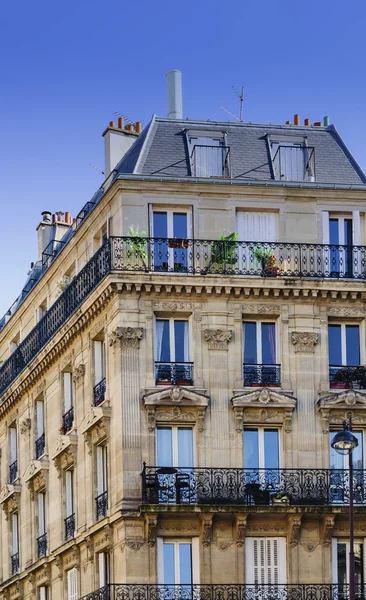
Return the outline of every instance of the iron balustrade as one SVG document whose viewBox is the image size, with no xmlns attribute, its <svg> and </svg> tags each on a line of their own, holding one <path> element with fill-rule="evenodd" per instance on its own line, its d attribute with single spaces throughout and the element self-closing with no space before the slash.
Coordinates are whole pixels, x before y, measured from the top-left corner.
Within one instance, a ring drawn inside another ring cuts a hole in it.
<svg viewBox="0 0 366 600">
<path fill-rule="evenodd" d="M 176 384 L 186 386 L 193 385 L 193 362 L 163 362 L 155 361 L 155 381 L 156 385 L 171 385 Z"/>
<path fill-rule="evenodd" d="M 74 407 L 71 407 L 62 417 L 62 432 L 64 435 L 68 433 L 72 428 L 74 420 Z"/>
<path fill-rule="evenodd" d="M 73 515 L 70 515 L 64 519 L 65 535 L 65 540 L 67 540 L 75 536 L 75 514 L 71 514 Z"/>
<path fill-rule="evenodd" d="M 93 391 L 93 398 L 94 406 L 98 406 L 105 400 L 106 386 L 106 379 L 104 378 L 94 386 Z"/>
<path fill-rule="evenodd" d="M 11 555 L 11 569 L 12 575 L 13 575 L 19 572 L 19 553 L 14 553 L 16 554 Z"/>
<path fill-rule="evenodd" d="M 197 177 L 230 177 L 230 167 L 229 163 L 230 147 L 221 145 L 219 146 L 199 145 L 195 145 L 191 154 L 191 162 L 192 174 Z"/>
<path fill-rule="evenodd" d="M 96 518 L 98 519 L 107 515 L 108 507 L 108 492 L 106 491 L 99 495 L 95 498 L 96 510 Z"/>
<path fill-rule="evenodd" d="M 243 364 L 243 372 L 244 386 L 272 386 L 279 387 L 281 384 L 281 365 L 277 364 L 266 365 L 262 364 Z"/>
<path fill-rule="evenodd" d="M 363 366 L 353 366 L 331 365 L 329 367 L 329 376 L 330 388 L 347 389 L 366 389 L 366 368 Z"/>
<path fill-rule="evenodd" d="M 349 495 L 350 483 L 348 470 L 338 469 L 254 469 L 232 468 L 193 468 L 151 467 L 144 464 L 142 474 L 142 503 L 147 504 L 215 504 L 272 505 L 341 505 L 349 503 Z M 366 505 L 366 470 L 354 470 L 353 483 L 354 503 L 358 505 Z"/>
<path fill-rule="evenodd" d="M 107 585 L 82 597 L 80 600 L 275 600 L 347 600 L 349 596 L 349 586 L 344 584 L 323 584 L 319 583 L 295 584 L 206 584 L 200 585 L 196 584 L 184 585 L 167 584 L 163 585 L 155 584 L 116 584 L 107 584 Z M 366 584 L 356 584 L 356 599 L 365 598 Z"/>
<path fill-rule="evenodd" d="M 302 145 L 300 146 L 280 144 L 274 154 L 272 163 L 275 179 L 282 181 L 315 181 L 315 148 Z"/>
<path fill-rule="evenodd" d="M 40 458 L 44 453 L 45 449 L 45 435 L 44 433 L 36 440 L 35 445 L 35 449 L 36 459 Z"/>
<path fill-rule="evenodd" d="M 4 392 L 53 337 L 90 294 L 109 273 L 129 271 L 133 272 L 160 273 L 164 272 L 204 276 L 208 275 L 274 277 L 285 276 L 293 278 L 301 277 L 338 279 L 345 278 L 366 280 L 366 247 L 316 244 L 277 243 L 239 241 L 235 242 L 187 239 L 157 238 L 114 237 L 108 239 L 74 278 L 42 318 L 0 368 L 0 396 Z"/>
<path fill-rule="evenodd" d="M 37 538 L 37 544 L 38 558 L 40 558 L 46 556 L 47 552 L 47 534 L 45 533 Z"/>
<path fill-rule="evenodd" d="M 14 460 L 9 466 L 9 483 L 13 483 L 17 478 L 18 474 L 18 465 L 17 460 Z"/>
</svg>

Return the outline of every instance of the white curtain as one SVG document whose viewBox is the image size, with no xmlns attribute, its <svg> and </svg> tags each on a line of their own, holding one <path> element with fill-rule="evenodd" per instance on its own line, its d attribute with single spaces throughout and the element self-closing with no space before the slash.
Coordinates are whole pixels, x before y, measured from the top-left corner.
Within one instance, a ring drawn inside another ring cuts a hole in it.
<svg viewBox="0 0 366 600">
<path fill-rule="evenodd" d="M 184 324 L 184 362 L 188 362 L 189 360 L 189 340 L 188 325 L 188 321 L 185 321 Z"/>
<path fill-rule="evenodd" d="M 161 320 L 156 320 L 155 329 L 155 360 L 159 362 L 162 360 L 162 346 L 164 327 L 165 321 Z"/>
<path fill-rule="evenodd" d="M 172 445 L 172 428 L 157 428 L 157 466 L 161 467 L 164 466 L 173 466 Z"/>
</svg>

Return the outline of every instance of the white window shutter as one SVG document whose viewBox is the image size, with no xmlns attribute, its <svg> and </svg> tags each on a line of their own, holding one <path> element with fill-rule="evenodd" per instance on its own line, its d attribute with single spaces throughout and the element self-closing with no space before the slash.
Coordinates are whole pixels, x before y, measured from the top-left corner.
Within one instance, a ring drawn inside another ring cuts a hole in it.
<svg viewBox="0 0 366 600">
<path fill-rule="evenodd" d="M 39 600 L 47 600 L 47 588 L 45 586 L 41 586 L 40 588 L 39 586 Z"/>
<path fill-rule="evenodd" d="M 69 600 L 78 600 L 78 570 L 75 568 L 68 570 L 67 575 L 68 599 Z"/>
<path fill-rule="evenodd" d="M 330 241 L 329 220 L 329 212 L 327 211 L 322 211 L 321 216 L 322 214 L 322 236 L 323 244 L 329 245 Z"/>
<path fill-rule="evenodd" d="M 94 373 L 95 385 L 99 383 L 104 378 L 103 371 L 103 342 L 98 340 L 94 341 Z"/>
<path fill-rule="evenodd" d="M 361 245 L 361 224 L 360 211 L 356 210 L 352 212 L 352 223 L 353 233 L 352 231 L 353 239 L 353 245 L 358 246 L 356 245 Z"/>
<path fill-rule="evenodd" d="M 241 211 L 237 213 L 239 240 L 241 241 L 258 242 L 276 242 L 278 239 L 278 214 L 274 212 L 247 212 Z"/>
<path fill-rule="evenodd" d="M 12 553 L 13 555 L 18 553 L 18 514 L 13 512 L 12 517 Z"/>
<path fill-rule="evenodd" d="M 274 585 L 286 583 L 286 542 L 284 538 L 266 538 L 246 538 L 245 544 L 246 564 L 246 579 L 247 583 L 252 585 L 263 584 L 269 584 Z"/>
<path fill-rule="evenodd" d="M 192 581 L 193 585 L 200 585 L 200 548 L 199 537 L 193 537 L 192 540 Z"/>
<path fill-rule="evenodd" d="M 17 460 L 17 431 L 15 427 L 11 427 L 10 429 L 9 427 L 9 443 L 10 459 L 9 464 L 11 464 Z"/>
<path fill-rule="evenodd" d="M 104 446 L 97 446 L 96 451 L 97 473 L 97 496 L 101 495 L 105 490 L 105 482 L 104 475 L 105 471 L 104 464 Z"/>
<path fill-rule="evenodd" d="M 38 507 L 38 535 L 39 537 L 45 534 L 45 494 L 43 493 L 38 493 L 37 497 Z"/>
<path fill-rule="evenodd" d="M 157 554 L 158 576 L 158 584 L 162 586 L 165 582 L 164 581 L 164 542 L 163 538 L 158 537 L 157 540 Z"/>
<path fill-rule="evenodd" d="M 65 481 L 66 503 L 66 517 L 72 516 L 73 512 L 73 470 L 69 470 L 65 472 Z"/>
<path fill-rule="evenodd" d="M 68 372 L 64 372 L 63 375 L 64 397 L 64 413 L 68 412 L 72 407 L 72 374 Z"/>
<path fill-rule="evenodd" d="M 36 404 L 36 423 L 37 431 L 36 433 L 38 438 L 42 436 L 44 432 L 44 402 L 39 400 L 38 400 Z"/>
<path fill-rule="evenodd" d="M 104 587 L 107 583 L 106 570 L 106 558 L 105 553 L 102 552 L 98 554 L 99 580 L 99 586 L 100 588 Z"/>
</svg>

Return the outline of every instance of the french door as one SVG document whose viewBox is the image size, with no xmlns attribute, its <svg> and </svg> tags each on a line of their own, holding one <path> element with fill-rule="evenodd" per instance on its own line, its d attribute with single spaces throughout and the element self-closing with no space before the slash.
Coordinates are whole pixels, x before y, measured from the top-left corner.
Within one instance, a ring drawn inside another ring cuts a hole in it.
<svg viewBox="0 0 366 600">
<path fill-rule="evenodd" d="M 239 269 L 245 274 L 261 273 L 265 267 L 262 260 L 257 255 L 258 251 L 263 251 L 275 255 L 276 251 L 275 246 L 272 244 L 278 240 L 278 214 L 274 212 L 239 211 L 237 214 L 237 224 L 240 241 L 248 243 L 239 245 Z"/>
<path fill-rule="evenodd" d="M 353 267 L 353 222 L 351 217 L 335 217 L 333 218 L 329 218 L 329 233 L 330 255 L 330 272 L 331 276 L 342 277 L 352 277 Z"/>
<path fill-rule="evenodd" d="M 199 583 L 199 543 L 198 538 L 182 539 L 168 539 L 158 538 L 157 542 L 158 562 L 158 583 L 165 586 L 191 586 Z M 187 598 L 186 594 L 184 589 L 184 598 Z"/>
<path fill-rule="evenodd" d="M 266 538 L 262 537 L 258 538 L 247 537 L 245 543 L 245 556 L 246 574 L 245 579 L 247 584 L 257 586 L 263 585 L 270 586 L 280 586 L 286 583 L 286 539 L 270 537 Z"/>
<path fill-rule="evenodd" d="M 153 267 L 155 271 L 167 271 L 171 272 L 188 273 L 191 262 L 191 252 L 189 238 L 192 238 L 191 229 L 191 215 L 189 210 L 181 209 L 157 210 L 152 210 L 152 237 L 154 238 L 153 249 Z"/>
<path fill-rule="evenodd" d="M 157 475 L 159 503 L 171 503 L 178 504 L 186 502 L 191 502 L 194 500 L 195 490 L 192 468 L 194 464 L 193 439 L 193 428 L 174 426 L 170 427 L 161 427 L 157 428 L 156 437 Z"/>
<path fill-rule="evenodd" d="M 338 584 L 338 598 L 348 598 L 349 572 L 349 555 L 350 545 L 348 540 L 344 540 L 333 538 L 332 543 L 332 579 L 334 583 Z M 356 598 L 362 597 L 361 596 L 365 579 L 364 548 L 364 541 L 354 541 L 355 567 L 355 588 Z"/>
<path fill-rule="evenodd" d="M 349 455 L 339 455 L 330 445 L 330 500 L 333 503 L 341 503 L 349 504 L 349 492 L 350 488 L 349 473 Z M 352 431 L 353 435 L 358 439 L 358 446 L 354 449 L 352 454 L 354 471 L 353 476 L 353 482 L 354 500 L 355 504 L 363 504 L 365 496 L 365 491 L 364 460 L 363 435 L 363 431 Z M 329 446 L 335 434 L 335 431 L 329 431 Z"/>
</svg>

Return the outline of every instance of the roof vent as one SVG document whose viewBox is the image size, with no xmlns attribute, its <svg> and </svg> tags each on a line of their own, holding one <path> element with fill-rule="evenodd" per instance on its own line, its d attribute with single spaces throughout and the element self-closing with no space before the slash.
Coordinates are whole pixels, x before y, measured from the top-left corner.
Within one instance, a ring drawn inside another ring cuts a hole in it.
<svg viewBox="0 0 366 600">
<path fill-rule="evenodd" d="M 167 102 L 168 110 L 168 118 L 175 119 L 183 119 L 182 98 L 182 73 L 178 70 L 170 70 L 166 75 Z"/>
</svg>

